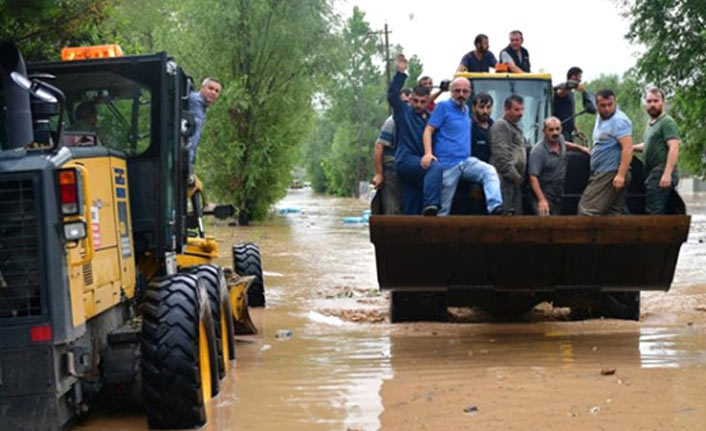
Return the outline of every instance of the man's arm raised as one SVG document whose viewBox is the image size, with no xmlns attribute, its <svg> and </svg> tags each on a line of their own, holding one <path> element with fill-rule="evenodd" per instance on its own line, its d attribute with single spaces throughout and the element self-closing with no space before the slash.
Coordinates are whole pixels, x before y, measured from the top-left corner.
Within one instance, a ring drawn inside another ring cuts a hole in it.
<svg viewBox="0 0 706 431">
<path fill-rule="evenodd" d="M 387 99 L 394 112 L 401 112 L 404 106 L 404 102 L 400 99 L 400 93 L 407 77 L 406 72 L 408 62 L 407 61 L 403 54 L 397 54 L 396 61 L 397 72 L 390 83 L 388 89 Z"/>
</svg>

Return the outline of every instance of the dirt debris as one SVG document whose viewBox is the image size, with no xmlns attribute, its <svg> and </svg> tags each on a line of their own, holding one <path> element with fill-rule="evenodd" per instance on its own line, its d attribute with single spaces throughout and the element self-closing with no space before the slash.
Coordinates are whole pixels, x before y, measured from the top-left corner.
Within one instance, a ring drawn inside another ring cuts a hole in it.
<svg viewBox="0 0 706 431">
<path fill-rule="evenodd" d="M 387 310 L 371 309 L 323 309 L 320 313 L 330 316 L 337 317 L 345 321 L 357 323 L 384 323 L 388 315 Z"/>
</svg>

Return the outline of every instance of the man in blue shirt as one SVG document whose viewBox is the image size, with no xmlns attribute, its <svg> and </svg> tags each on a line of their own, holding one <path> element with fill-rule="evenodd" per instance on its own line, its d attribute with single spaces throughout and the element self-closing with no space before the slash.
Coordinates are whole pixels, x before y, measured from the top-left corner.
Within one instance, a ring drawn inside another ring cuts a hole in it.
<svg viewBox="0 0 706 431">
<path fill-rule="evenodd" d="M 591 155 L 591 176 L 578 204 L 578 214 L 583 215 L 612 215 L 624 213 L 626 190 L 631 178 L 629 169 L 633 154 L 632 135 L 632 124 L 629 118 L 616 107 L 614 92 L 608 88 L 596 93 L 599 115 L 596 119 L 593 134 L 594 146 Z"/>
<path fill-rule="evenodd" d="M 187 146 L 189 153 L 189 164 L 193 167 L 196 157 L 196 153 L 205 122 L 206 118 L 206 109 L 218 99 L 222 88 L 220 81 L 216 78 L 212 77 L 208 77 L 203 80 L 200 91 L 191 92 L 189 96 L 189 112 L 194 116 L 195 124 L 195 128 L 194 133 L 189 140 Z"/>
<path fill-rule="evenodd" d="M 489 49 L 488 37 L 484 34 L 480 34 L 476 36 L 474 43 L 476 49 L 465 54 L 462 59 L 460 64 L 457 69 L 457 72 L 489 72 L 490 67 L 494 68 L 497 63 L 497 59 Z"/>
<path fill-rule="evenodd" d="M 467 78 L 456 78 L 451 85 L 451 98 L 439 103 L 432 114 L 424 131 L 424 156 L 421 161 L 423 167 L 436 162 L 444 168 L 442 182 L 440 215 L 448 215 L 458 183 L 462 178 L 468 181 L 481 183 L 484 189 L 488 214 L 494 214 L 501 210 L 502 200 L 498 175 L 492 166 L 471 156 L 470 146 L 471 124 L 468 109 L 466 102 L 470 96 L 472 86 Z M 434 216 L 437 212 L 437 208 L 425 207 L 423 213 Z"/>
<path fill-rule="evenodd" d="M 408 62 L 402 53 L 396 57 L 397 71 L 389 86 L 387 97 L 393 111 L 397 142 L 395 152 L 395 162 L 398 177 L 402 185 L 403 197 L 403 214 L 420 214 L 424 207 L 438 207 L 440 203 L 440 193 L 442 170 L 438 163 L 428 163 L 423 166 L 421 162 L 424 151 L 422 141 L 422 135 L 429 115 L 426 109 L 429 99 L 429 90 L 421 85 L 414 88 L 408 104 L 403 102 L 399 94 L 407 77 L 406 72 Z"/>
</svg>

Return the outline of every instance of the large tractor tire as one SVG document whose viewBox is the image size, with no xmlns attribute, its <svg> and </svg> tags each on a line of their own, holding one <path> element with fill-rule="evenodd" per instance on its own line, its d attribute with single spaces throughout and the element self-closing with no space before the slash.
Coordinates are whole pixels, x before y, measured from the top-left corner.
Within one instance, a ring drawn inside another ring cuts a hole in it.
<svg viewBox="0 0 706 431">
<path fill-rule="evenodd" d="M 186 271 L 198 277 L 202 282 L 207 294 L 213 322 L 214 322 L 218 361 L 218 369 L 219 377 L 223 378 L 226 376 L 230 360 L 235 359 L 235 348 L 233 316 L 228 294 L 228 289 L 222 269 L 220 266 L 213 264 L 194 266 Z"/>
<path fill-rule="evenodd" d="M 146 290 L 143 306 L 142 341 L 142 368 L 143 390 L 150 428 L 197 428 L 206 423 L 206 404 L 218 391 L 216 344 L 212 315 L 203 285 L 195 275 L 177 274 L 160 278 L 150 283 Z"/>
<path fill-rule="evenodd" d="M 248 305 L 255 307 L 264 307 L 266 302 L 265 299 L 265 292 L 260 253 L 258 245 L 253 243 L 243 243 L 233 246 L 233 264 L 235 272 L 242 276 L 246 276 L 251 275 L 255 277 L 248 290 Z"/>
<path fill-rule="evenodd" d="M 447 300 L 445 292 L 414 292 L 394 291 L 391 293 L 390 306 L 390 319 L 392 323 L 423 321 L 446 321 L 448 316 L 447 311 Z"/>
<path fill-rule="evenodd" d="M 640 317 L 640 292 L 607 292 L 601 294 L 598 309 L 598 314 L 603 317 L 610 318 L 639 321 Z"/>
</svg>

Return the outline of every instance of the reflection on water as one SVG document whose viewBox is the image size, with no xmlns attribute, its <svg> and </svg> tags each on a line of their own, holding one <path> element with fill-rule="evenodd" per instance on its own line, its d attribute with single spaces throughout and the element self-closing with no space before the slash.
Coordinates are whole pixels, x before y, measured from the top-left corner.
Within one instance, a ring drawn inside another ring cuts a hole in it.
<svg viewBox="0 0 706 431">
<path fill-rule="evenodd" d="M 326 308 L 352 292 L 377 292 L 374 251 L 369 241 L 367 226 L 343 225 L 342 217 L 360 214 L 367 204 L 359 200 L 316 197 L 306 190 L 293 192 L 279 205 L 298 208 L 300 212 L 277 216 L 263 224 L 239 228 L 215 226 L 209 232 L 221 240 L 221 265 L 230 264 L 229 244 L 244 241 L 259 242 L 262 252 L 268 302 L 267 310 L 252 310 L 260 335 L 240 339 L 237 346 L 238 359 L 209 408 L 208 430 L 330 430 L 423 429 L 423 418 L 437 418 L 443 426 L 426 429 L 468 429 L 468 419 L 462 412 L 471 403 L 483 403 L 473 420 L 482 420 L 494 401 L 507 413 L 508 400 L 514 400 L 511 406 L 537 418 L 534 426 L 529 422 L 515 429 L 567 429 L 547 426 L 529 403 L 535 395 L 542 405 L 574 400 L 558 417 L 586 414 L 593 405 L 583 406 L 583 396 L 605 391 L 598 372 L 605 367 L 618 368 L 620 376 L 613 383 L 632 373 L 665 371 L 688 374 L 706 365 L 706 326 L 643 327 L 633 322 L 547 322 L 500 324 L 364 324 L 347 322 L 321 313 L 322 303 Z M 76 428 L 82 430 L 147 429 L 143 411 L 118 399 L 110 399 Z M 676 279 L 680 283 L 695 283 L 702 276 L 704 246 L 697 241 L 706 233 L 706 216 L 696 215 L 688 243 L 683 246 Z M 672 380 L 655 381 L 659 388 L 683 398 L 700 388 L 698 379 L 684 378 L 676 392 Z M 276 331 L 289 328 L 293 335 L 291 339 L 276 339 Z M 501 419 L 478 429 L 503 429 Z M 611 405 L 602 405 L 601 416 L 609 417 Z M 525 398 L 515 399 L 512 394 L 530 391 Z M 706 419 L 704 410 L 695 410 L 701 419 Z M 546 417 L 557 418 L 556 412 L 549 411 Z M 693 408 L 679 404 L 673 410 Z M 601 399 L 614 399 L 617 395 L 608 394 Z"/>
</svg>

